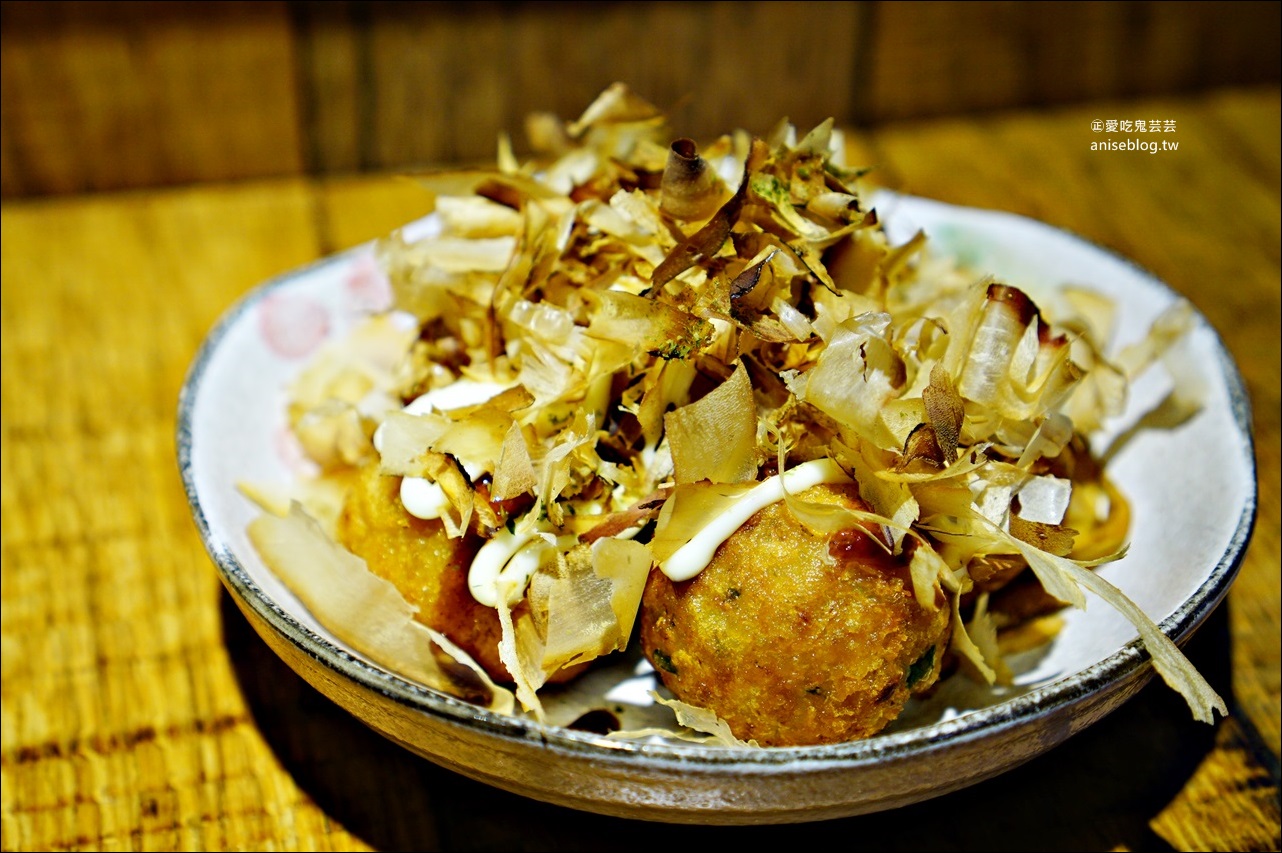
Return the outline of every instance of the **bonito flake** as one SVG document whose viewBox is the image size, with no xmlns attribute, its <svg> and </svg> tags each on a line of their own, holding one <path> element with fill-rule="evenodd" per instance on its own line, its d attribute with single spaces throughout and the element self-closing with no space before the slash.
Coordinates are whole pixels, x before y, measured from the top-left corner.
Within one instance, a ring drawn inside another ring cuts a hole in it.
<svg viewBox="0 0 1282 853">
<path fill-rule="evenodd" d="M 366 463 L 437 490 L 441 523 L 453 539 L 475 537 L 481 550 L 468 581 L 474 594 L 492 603 L 503 629 L 499 653 L 523 712 L 543 717 L 541 694 L 550 685 L 629 647 L 646 577 L 764 479 L 816 460 L 857 486 L 868 512 L 812 503 L 784 490 L 790 512 L 819 533 L 859 525 L 893 554 L 912 544 L 911 581 L 916 600 L 933 610 L 946 600 L 955 620 L 951 649 L 977 677 L 993 682 L 1010 676 L 998 653 L 1002 592 L 1014 579 L 1033 577 L 1057 604 L 1085 605 L 1084 588 L 1102 596 L 1136 625 L 1159 671 L 1204 721 L 1225 705 L 1143 612 L 1090 569 L 1126 551 L 1126 504 L 1089 452 L 1089 435 L 1121 408 L 1127 384 L 1184 334 L 1192 314 L 1179 304 L 1115 362 L 1106 357 L 1113 306 L 1083 286 L 1064 291 L 1060 324 L 1013 282 L 997 281 L 932 254 L 927 233 L 893 246 L 863 196 L 860 171 L 847 168 L 831 121 L 802 134 L 785 121 L 764 141 L 738 131 L 704 145 L 671 137 L 662 112 L 617 83 L 571 123 L 541 114 L 530 122 L 535 154 L 523 164 L 504 139 L 496 168 L 417 175 L 436 200 L 435 230 L 415 239 L 397 231 L 377 245 L 397 303 L 375 347 L 368 325 L 304 374 L 290 399 L 291 424 L 327 477 Z M 449 641 L 414 621 L 392 585 L 361 582 L 364 563 L 336 546 L 296 501 L 285 513 L 256 523 L 252 534 L 268 562 L 311 608 L 362 653 L 431 687 L 502 708 L 512 695 Z M 468 387 L 497 388 L 479 403 L 401 412 L 416 397 Z M 359 624 L 363 613 L 332 601 L 334 589 L 357 590 L 386 613 L 376 631 Z M 685 723 L 739 747 L 715 715 L 672 702 Z M 312 573 L 287 568 L 294 546 L 325 570 Z"/>
</svg>

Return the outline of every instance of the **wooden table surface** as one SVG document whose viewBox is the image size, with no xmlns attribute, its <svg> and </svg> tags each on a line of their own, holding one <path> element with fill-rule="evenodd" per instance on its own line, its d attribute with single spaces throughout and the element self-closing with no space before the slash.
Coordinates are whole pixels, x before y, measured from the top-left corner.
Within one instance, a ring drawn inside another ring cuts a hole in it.
<svg viewBox="0 0 1282 853">
<path fill-rule="evenodd" d="M 218 315 L 263 279 L 384 232 L 426 211 L 419 189 L 393 176 L 284 180 L 7 203 L 3 208 L 3 699 L 0 810 L 4 850 L 363 849 L 518 850 L 650 849 L 658 845 L 775 843 L 804 848 L 839 840 L 854 849 L 1279 850 L 1279 91 L 1268 89 L 901 124 L 851 134 L 851 146 L 886 186 L 953 202 L 1015 211 L 1073 230 L 1133 259 L 1188 296 L 1222 334 L 1245 378 L 1253 404 L 1260 501 L 1254 537 L 1229 597 L 1188 645 L 1188 654 L 1227 701 L 1231 714 L 1211 727 L 1191 720 L 1184 702 L 1159 682 L 1085 733 L 1009 774 L 917 806 L 824 824 L 750 828 L 676 827 L 576 813 L 493 790 L 418 759 L 365 728 L 294 675 L 255 635 L 222 589 L 190 518 L 175 464 L 174 421 L 178 392 L 191 357 Z M 1180 144 L 1157 153 L 1091 151 L 1093 119 L 1174 120 L 1176 129 L 1148 137 Z"/>
</svg>

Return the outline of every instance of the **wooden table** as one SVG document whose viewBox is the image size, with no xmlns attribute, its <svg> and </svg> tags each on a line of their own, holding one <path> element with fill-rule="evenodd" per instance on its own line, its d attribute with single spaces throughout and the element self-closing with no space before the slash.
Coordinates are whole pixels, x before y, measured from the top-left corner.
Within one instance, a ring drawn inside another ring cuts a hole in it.
<svg viewBox="0 0 1282 853">
<path fill-rule="evenodd" d="M 1158 683 L 1090 730 L 1006 776 L 911 808 L 819 825 L 752 828 L 673 827 L 579 814 L 486 788 L 414 757 L 360 725 L 305 684 L 267 650 L 224 593 L 190 519 L 173 458 L 177 392 L 196 347 L 221 312 L 263 279 L 388 230 L 426 211 L 418 188 L 388 175 L 324 180 L 295 179 L 11 203 L 3 206 L 3 786 L 0 807 L 4 849 L 317 849 L 568 850 L 761 843 L 803 848 L 832 843 L 877 849 L 1088 849 L 1279 850 L 1279 91 L 1272 89 L 913 123 L 851 134 L 851 146 L 888 186 L 953 202 L 1011 210 L 1071 229 L 1138 261 L 1190 298 L 1222 334 L 1243 372 L 1253 401 L 1260 495 L 1256 532 L 1230 597 L 1189 644 L 1188 653 L 1229 704 L 1230 716 L 1209 727 L 1192 721 L 1183 700 Z M 1180 142 L 1175 152 L 1091 152 L 1092 119 L 1174 120 L 1176 129 L 1154 138 Z"/>
</svg>

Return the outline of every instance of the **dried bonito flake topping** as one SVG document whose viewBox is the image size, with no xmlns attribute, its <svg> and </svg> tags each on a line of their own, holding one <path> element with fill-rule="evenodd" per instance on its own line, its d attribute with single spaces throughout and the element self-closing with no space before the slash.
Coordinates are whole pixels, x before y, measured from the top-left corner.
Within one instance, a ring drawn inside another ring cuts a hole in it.
<svg viewBox="0 0 1282 853">
<path fill-rule="evenodd" d="M 1114 363 L 1105 354 L 1112 307 L 1087 289 L 1065 292 L 1073 313 L 1060 325 L 1015 284 L 985 277 L 931 254 L 928 234 L 894 246 L 861 193 L 862 171 L 845 167 L 840 136 L 827 121 L 802 136 L 785 122 L 766 141 L 738 131 L 704 145 L 671 135 L 662 112 L 617 83 L 570 123 L 542 114 L 529 123 L 536 156 L 521 164 L 504 140 L 495 168 L 419 174 L 437 207 L 426 233 L 395 232 L 376 246 L 395 293 L 395 311 L 369 323 L 304 374 L 290 402 L 291 424 L 326 477 L 341 478 L 370 465 L 404 484 L 391 527 L 447 554 L 468 582 L 447 595 L 470 595 L 493 625 L 458 627 L 447 613 L 416 617 L 443 641 L 427 647 L 411 609 L 387 605 L 392 583 L 369 589 L 389 615 L 378 631 L 341 629 L 359 649 L 436 688 L 500 704 L 506 682 L 525 711 L 542 718 L 545 686 L 565 681 L 633 642 L 649 577 L 695 584 L 704 565 L 769 505 L 782 505 L 798 540 L 830 542 L 831 558 L 898 574 L 907 598 L 893 603 L 938 632 L 904 664 L 906 687 L 923 690 L 941 675 L 944 654 L 989 683 L 1009 677 L 996 632 L 1018 620 L 1003 608 L 1003 590 L 1032 578 L 1052 605 L 1085 605 L 1083 587 L 1103 597 L 1135 623 L 1159 671 L 1206 721 L 1224 704 L 1145 615 L 1090 569 L 1125 553 L 1128 506 L 1089 451 L 1089 434 L 1121 407 L 1127 383 L 1187 330 L 1190 312 L 1178 306 Z M 417 584 L 434 569 L 377 555 L 323 552 L 315 539 L 328 534 L 354 549 L 369 548 L 370 526 L 354 529 L 350 511 L 314 527 L 296 502 L 282 521 L 256 524 L 255 538 L 276 568 L 289 558 L 280 543 L 299 542 L 331 568 L 321 575 L 281 571 L 290 585 L 318 584 L 365 570 Z M 677 695 L 681 720 L 732 745 L 789 743 L 788 733 L 759 740 L 736 728 L 740 707 L 702 707 Z M 667 684 L 674 650 L 645 649 Z M 333 619 L 361 619 L 351 608 L 327 609 Z M 447 641 L 453 666 L 433 669 Z M 469 673 L 467 691 L 450 685 L 460 670 Z M 891 684 L 881 692 L 906 699 L 909 689 Z M 499 639 L 473 648 L 474 633 Z M 328 601 L 315 589 L 303 601 Z"/>
</svg>

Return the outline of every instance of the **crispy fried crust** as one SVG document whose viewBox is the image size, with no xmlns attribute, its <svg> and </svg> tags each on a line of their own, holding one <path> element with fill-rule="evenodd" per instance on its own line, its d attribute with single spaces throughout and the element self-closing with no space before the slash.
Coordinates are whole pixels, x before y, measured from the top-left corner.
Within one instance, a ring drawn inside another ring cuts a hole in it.
<svg viewBox="0 0 1282 853">
<path fill-rule="evenodd" d="M 469 565 L 483 541 L 472 533 L 459 539 L 449 539 L 440 520 L 421 520 L 406 513 L 399 498 L 401 477 L 381 474 L 376 461 L 363 466 L 348 492 L 338 524 L 338 539 L 344 547 L 366 560 L 371 572 L 393 583 L 417 610 L 416 620 L 444 634 L 473 657 L 496 681 L 512 680 L 497 654 L 501 628 L 496 610 L 477 603 L 468 590 L 467 579 Z"/>
<path fill-rule="evenodd" d="M 691 581 L 675 583 L 655 569 L 647 582 L 640 619 L 642 647 L 667 687 L 680 700 L 712 710 L 725 720 L 737 737 L 769 747 L 840 742 L 874 735 L 898 716 L 909 696 L 931 687 L 938 678 L 950 631 L 950 611 L 941 593 L 936 610 L 922 610 L 913 594 L 906 558 L 890 558 L 863 531 L 843 531 L 830 538 L 807 529 L 780 502 L 760 511 L 720 547 L 709 565 Z M 808 500 L 863 508 L 854 485 L 816 486 L 803 495 Z"/>
</svg>

